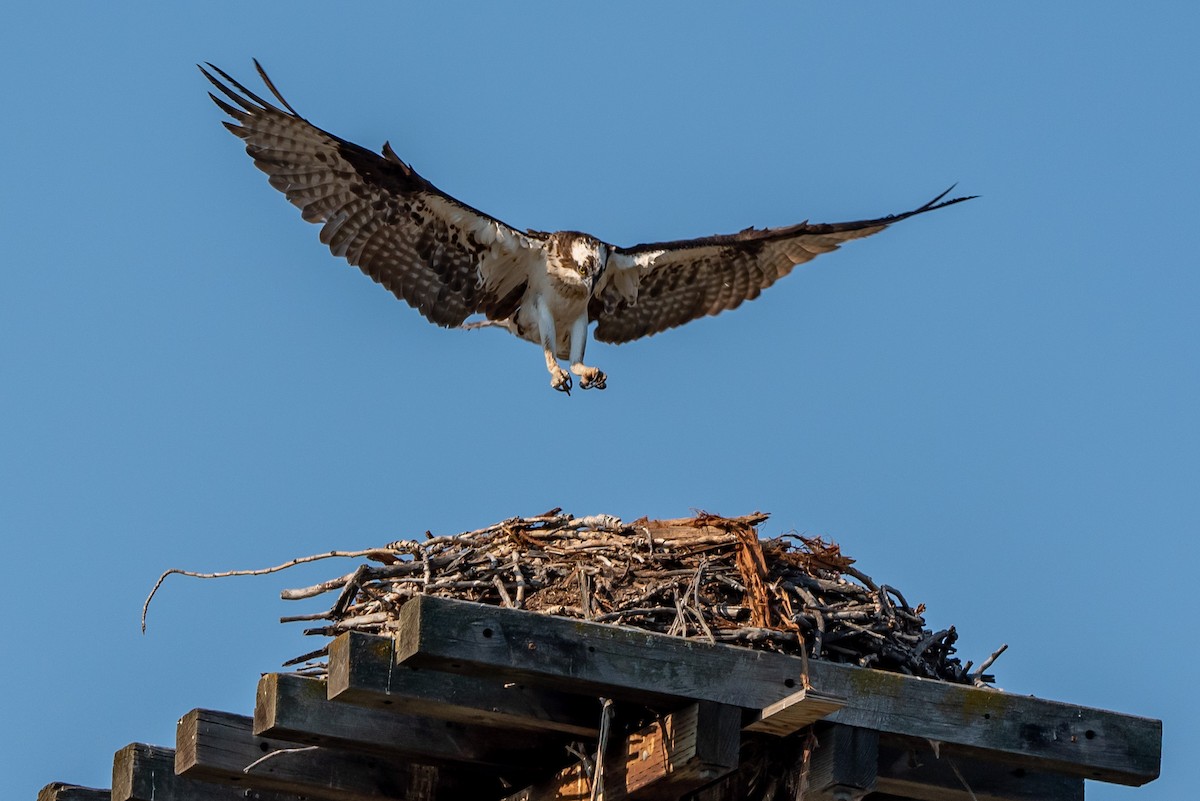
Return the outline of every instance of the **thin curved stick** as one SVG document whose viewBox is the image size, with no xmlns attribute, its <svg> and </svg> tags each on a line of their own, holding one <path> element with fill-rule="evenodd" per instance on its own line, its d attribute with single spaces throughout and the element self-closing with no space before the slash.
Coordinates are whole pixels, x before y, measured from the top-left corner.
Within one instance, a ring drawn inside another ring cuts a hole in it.
<svg viewBox="0 0 1200 801">
<path fill-rule="evenodd" d="M 297 558 L 282 564 L 266 568 L 247 570 L 236 570 L 211 573 L 201 573 L 174 568 L 166 571 L 158 578 L 143 605 L 141 616 L 141 628 L 144 635 L 146 629 L 146 621 L 149 604 L 167 577 L 174 574 L 203 579 L 220 578 L 238 576 L 255 576 L 275 573 L 302 564 L 330 558 L 342 558 L 379 557 L 394 558 L 398 551 L 386 549 L 372 548 L 355 551 L 334 551 Z"/>
</svg>

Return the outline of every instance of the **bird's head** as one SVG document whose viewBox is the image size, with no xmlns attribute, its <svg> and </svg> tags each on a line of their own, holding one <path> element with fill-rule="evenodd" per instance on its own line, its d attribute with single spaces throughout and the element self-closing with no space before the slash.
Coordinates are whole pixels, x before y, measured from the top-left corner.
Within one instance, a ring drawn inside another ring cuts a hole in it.
<svg viewBox="0 0 1200 801">
<path fill-rule="evenodd" d="M 584 286 L 590 292 L 596 284 L 608 258 L 608 246 L 603 242 L 590 235 L 578 232 L 556 232 L 550 239 L 550 254 L 549 265 L 551 273 L 565 283 Z"/>
</svg>

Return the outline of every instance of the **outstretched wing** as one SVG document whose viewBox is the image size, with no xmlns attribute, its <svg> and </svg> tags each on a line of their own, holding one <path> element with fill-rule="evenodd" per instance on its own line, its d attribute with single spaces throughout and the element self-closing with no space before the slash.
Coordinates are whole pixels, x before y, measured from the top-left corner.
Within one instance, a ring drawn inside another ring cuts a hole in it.
<svg viewBox="0 0 1200 801">
<path fill-rule="evenodd" d="M 908 212 L 877 219 L 831 224 L 800 224 L 786 227 L 762 229 L 750 228 L 736 234 L 614 248 L 601 284 L 589 307 L 590 319 L 598 321 L 594 336 L 599 341 L 620 343 L 651 335 L 707 315 L 715 315 L 754 298 L 796 266 L 839 247 L 841 243 L 873 234 L 900 220 L 970 199 L 964 196 L 943 202 L 948 190 L 926 204 Z"/>
<path fill-rule="evenodd" d="M 262 99 L 215 66 L 200 70 L 233 105 L 210 92 L 211 99 L 235 121 L 223 124 L 244 142 L 255 164 L 269 176 L 269 182 L 301 210 L 304 220 L 323 224 L 319 236 L 335 256 L 343 257 L 436 324 L 456 327 L 472 314 L 482 313 L 495 320 L 510 316 L 521 298 L 530 269 L 540 256 L 541 239 L 524 233 L 443 193 L 399 159 L 386 142 L 381 156 L 317 128 L 294 111 L 255 60 L 260 77 L 281 106 Z"/>
</svg>

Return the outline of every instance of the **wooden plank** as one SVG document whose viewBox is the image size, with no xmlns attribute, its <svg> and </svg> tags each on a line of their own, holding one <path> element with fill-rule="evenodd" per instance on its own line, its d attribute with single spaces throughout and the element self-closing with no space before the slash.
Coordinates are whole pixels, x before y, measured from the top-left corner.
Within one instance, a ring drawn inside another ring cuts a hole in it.
<svg viewBox="0 0 1200 801">
<path fill-rule="evenodd" d="M 118 751 L 114 757 L 112 801 L 303 801 L 295 795 L 258 792 L 249 797 L 245 789 L 196 781 L 175 775 L 175 750 L 150 745 L 134 743 Z"/>
<path fill-rule="evenodd" d="M 469 763 L 478 768 L 493 768 L 514 785 L 524 784 L 538 774 L 543 775 L 568 762 L 569 754 L 562 746 L 563 735 L 538 732 L 517 732 L 468 725 L 327 700 L 326 681 L 291 674 L 266 674 L 259 680 L 253 730 L 256 736 L 375 754 L 427 764 Z"/>
<path fill-rule="evenodd" d="M 37 801 L 111 801 L 111 794 L 109 790 L 98 789 L 58 782 L 54 782 L 44 786 L 38 791 Z"/>
<path fill-rule="evenodd" d="M 739 708 L 707 702 L 691 703 L 614 743 L 605 757 L 602 801 L 621 801 L 631 797 L 648 801 L 672 801 L 736 771 L 739 761 L 740 733 L 742 712 Z M 507 797 L 504 801 L 586 801 L 592 798 L 592 783 L 587 769 L 581 764 L 574 764 L 547 780 L 533 785 Z"/>
<path fill-rule="evenodd" d="M 178 774 L 196 780 L 337 801 L 366 801 L 382 797 L 404 801 L 435 801 L 439 799 L 499 795 L 501 785 L 496 777 L 489 780 L 461 771 L 441 771 L 435 767 L 311 745 L 297 749 L 294 743 L 254 736 L 251 718 L 207 710 L 192 710 L 178 722 L 175 769 Z"/>
<path fill-rule="evenodd" d="M 787 736 L 831 715 L 845 705 L 845 699 L 826 695 L 812 690 L 801 690 L 763 708 L 757 716 L 751 715 L 744 729 L 749 732 L 770 734 L 776 736 Z"/>
<path fill-rule="evenodd" d="M 330 700 L 386 709 L 396 712 L 469 724 L 522 730 L 558 732 L 587 740 L 596 740 L 601 706 L 596 698 L 551 691 L 486 676 L 466 677 L 433 670 L 423 670 L 399 664 L 395 655 L 395 641 L 391 638 L 348 632 L 337 637 L 331 644 L 329 654 L 328 696 Z"/>
<path fill-rule="evenodd" d="M 918 801 L 1084 801 L 1084 779 L 1077 777 L 1031 772 L 1004 764 L 980 760 L 950 747 L 940 748 L 937 756 L 928 742 L 906 742 L 905 738 L 886 736 L 881 738 L 876 788 L 878 792 Z"/>
<path fill-rule="evenodd" d="M 769 652 L 689 640 L 654 633 L 422 595 L 402 606 L 395 658 L 406 665 L 496 676 L 651 704 L 679 703 L 680 699 L 707 700 L 741 706 L 756 713 L 796 691 L 802 682 L 803 659 Z M 1158 776 L 1161 756 L 1161 721 L 960 685 L 809 659 L 809 678 L 817 692 L 847 699 L 846 706 L 829 717 L 834 722 L 977 748 L 1028 769 L 1131 785 L 1142 785 Z"/>
</svg>

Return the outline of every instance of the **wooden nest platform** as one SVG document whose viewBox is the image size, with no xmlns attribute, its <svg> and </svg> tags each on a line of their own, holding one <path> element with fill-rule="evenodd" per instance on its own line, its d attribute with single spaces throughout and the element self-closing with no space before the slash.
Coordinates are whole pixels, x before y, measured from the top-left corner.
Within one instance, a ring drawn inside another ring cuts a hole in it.
<svg viewBox="0 0 1200 801">
<path fill-rule="evenodd" d="M 38 801 L 551 801 L 1083 801 L 1085 780 L 1142 785 L 1159 775 L 1161 721 L 997 691 L 951 657 L 951 632 L 930 632 L 900 593 L 861 574 L 832 544 L 795 537 L 759 541 L 755 529 L 764 516 L 622 523 L 610 517 L 572 518 L 557 511 L 458 535 L 397 542 L 375 550 L 322 554 L 253 573 L 270 572 L 331 555 L 368 559 L 349 575 L 284 595 L 296 598 L 337 593 L 330 611 L 303 617 L 324 623 L 310 632 L 333 638 L 306 672 L 266 674 L 259 680 L 252 716 L 196 708 L 180 717 L 173 748 L 133 743 L 115 752 L 112 790 L 48 784 Z"/>
<path fill-rule="evenodd" d="M 398 541 L 365 554 L 376 562 L 335 580 L 283 593 L 288 600 L 337 591 L 337 599 L 328 613 L 284 618 L 289 621 L 328 621 L 305 633 L 332 636 L 345 632 L 387 633 L 393 630 L 404 602 L 423 595 L 464 600 L 726 644 L 736 645 L 980 686 L 994 679 L 985 672 L 999 652 L 975 669 L 954 657 L 955 628 L 926 629 L 922 605 L 912 607 L 899 590 L 868 577 L 835 543 L 792 534 L 760 541 L 756 528 L 768 518 L 761 513 L 731 518 L 702 513 L 686 519 L 621 521 L 611 516 L 574 517 L 554 510 L 536 517 L 514 518 L 468 533 Z M 323 655 L 319 650 L 292 661 L 294 665 Z M 318 675 L 324 668 L 318 664 L 304 669 Z"/>
</svg>

